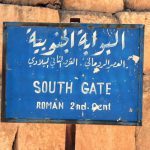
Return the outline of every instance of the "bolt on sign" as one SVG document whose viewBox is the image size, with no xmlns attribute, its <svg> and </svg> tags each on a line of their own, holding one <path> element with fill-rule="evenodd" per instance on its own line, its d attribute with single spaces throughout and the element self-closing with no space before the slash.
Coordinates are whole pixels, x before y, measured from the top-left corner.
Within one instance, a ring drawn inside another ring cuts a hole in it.
<svg viewBox="0 0 150 150">
<path fill-rule="evenodd" d="M 84 24 L 77 23 L 63 24 L 27 23 L 4 23 L 4 33 L 3 72 L 3 85 L 2 120 L 9 122 L 44 122 L 67 123 L 88 123 L 109 124 L 132 125 L 141 125 L 142 121 L 142 83 L 143 61 L 143 49 L 144 25 L 138 25 Z"/>
</svg>

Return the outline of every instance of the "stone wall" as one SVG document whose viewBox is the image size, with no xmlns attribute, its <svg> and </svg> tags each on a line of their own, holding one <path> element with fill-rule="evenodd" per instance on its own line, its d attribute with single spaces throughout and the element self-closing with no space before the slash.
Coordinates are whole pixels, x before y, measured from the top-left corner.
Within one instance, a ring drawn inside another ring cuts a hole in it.
<svg viewBox="0 0 150 150">
<path fill-rule="evenodd" d="M 144 58 L 144 81 L 143 88 L 144 86 L 143 97 L 143 127 L 126 126 L 86 125 L 77 125 L 76 136 L 76 150 L 145 150 L 149 150 L 150 148 L 150 87 L 150 58 L 149 60 L 150 52 L 150 4 L 149 0 L 0 0 L 0 74 L 1 76 L 2 64 L 2 23 L 5 21 L 35 22 L 70 22 L 70 18 L 80 18 L 82 23 L 92 23 L 129 24 L 145 24 Z M 13 123 L 0 123 L 0 150 L 65 150 L 65 124 L 51 124 Z"/>
</svg>

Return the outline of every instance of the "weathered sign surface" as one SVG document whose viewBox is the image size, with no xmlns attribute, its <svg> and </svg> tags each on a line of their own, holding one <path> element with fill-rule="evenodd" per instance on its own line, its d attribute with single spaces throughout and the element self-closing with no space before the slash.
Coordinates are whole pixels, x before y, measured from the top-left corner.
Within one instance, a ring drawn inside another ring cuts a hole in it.
<svg viewBox="0 0 150 150">
<path fill-rule="evenodd" d="M 22 23 L 4 23 L 4 45 L 3 82 L 4 86 L 3 91 L 3 114 L 2 118 L 4 121 L 25 122 L 57 122 L 90 123 L 119 124 L 141 125 L 142 113 L 142 83 L 143 61 L 143 25 L 110 25 L 88 24 L 44 24 Z"/>
</svg>

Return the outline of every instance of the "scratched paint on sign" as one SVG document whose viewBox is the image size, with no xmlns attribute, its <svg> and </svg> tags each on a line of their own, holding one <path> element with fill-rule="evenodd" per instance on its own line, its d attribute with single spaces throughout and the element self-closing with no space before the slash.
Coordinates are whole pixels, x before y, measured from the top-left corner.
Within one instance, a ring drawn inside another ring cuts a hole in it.
<svg viewBox="0 0 150 150">
<path fill-rule="evenodd" d="M 8 23 L 5 30 L 7 34 L 6 55 L 6 106 L 5 117 L 9 119 L 17 118 L 19 120 L 23 120 L 23 119 L 32 121 L 36 120 L 40 121 L 44 120 L 55 121 L 69 120 L 86 123 L 86 121 L 97 122 L 99 123 L 103 121 L 105 123 L 112 122 L 120 124 L 139 124 L 141 121 L 141 100 L 142 90 L 141 86 L 142 82 L 142 72 L 143 56 L 142 52 L 143 48 L 143 25 L 138 25 L 132 29 L 127 25 L 120 28 L 116 26 L 103 27 L 99 25 L 94 25 L 91 29 L 88 24 L 80 24 L 80 26 L 73 25 L 59 26 L 59 24 L 46 26 L 42 25 L 25 25 L 23 26 L 11 23 Z"/>
</svg>

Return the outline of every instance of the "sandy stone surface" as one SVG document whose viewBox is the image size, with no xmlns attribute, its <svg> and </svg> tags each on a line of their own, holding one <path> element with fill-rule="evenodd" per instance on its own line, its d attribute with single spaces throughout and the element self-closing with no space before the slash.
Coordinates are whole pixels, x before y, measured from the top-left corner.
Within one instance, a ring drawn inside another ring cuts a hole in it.
<svg viewBox="0 0 150 150">
<path fill-rule="evenodd" d="M 148 0 L 125 0 L 125 6 L 128 8 L 135 10 L 150 10 L 150 1 Z"/>
<path fill-rule="evenodd" d="M 15 150 L 64 150 L 65 146 L 65 125 L 61 124 L 24 124 L 20 124 L 18 132 L 17 139 L 15 146 Z"/>
<path fill-rule="evenodd" d="M 1 123 L 0 121 L 0 150 L 12 150 L 13 143 L 17 132 L 18 126 L 17 124 L 13 123 Z M 1 101 L 1 90 L 2 86 L 1 85 L 1 81 L 0 82 L 0 103 Z M 1 78 L 0 76 L 0 81 L 1 79 Z"/>
<path fill-rule="evenodd" d="M 77 130 L 76 145 L 76 149 L 79 150 L 119 150 L 135 150 L 135 127 L 133 126 L 120 126 L 94 125 L 77 125 Z"/>
<path fill-rule="evenodd" d="M 80 18 L 80 22 L 83 23 L 101 23 L 99 24 L 105 23 L 109 23 L 107 24 L 111 23 L 113 24 L 118 23 L 117 19 L 110 14 L 108 12 L 107 14 L 105 13 L 90 12 L 76 11 L 61 11 L 60 14 L 61 22 L 64 23 L 70 23 L 70 18 Z"/>
<path fill-rule="evenodd" d="M 115 12 L 122 11 L 124 7 L 124 3 L 123 0 L 63 0 L 63 7 L 68 10 L 83 10 L 81 11 L 86 10 L 94 11 L 105 12 L 109 12 L 113 13 Z"/>
<path fill-rule="evenodd" d="M 13 123 L 0 123 L 0 150 L 12 150 L 12 148 L 15 137 L 17 131 L 18 125 Z"/>
<path fill-rule="evenodd" d="M 150 73 L 144 76 L 144 87 L 143 102 L 143 123 L 142 127 L 137 127 L 136 130 L 136 146 L 137 150 L 149 150 L 150 146 Z"/>
<path fill-rule="evenodd" d="M 150 71 L 150 44 L 149 45 L 150 41 L 150 12 L 121 12 L 116 14 L 120 22 L 120 23 L 125 24 L 143 24 L 145 25 L 145 29 L 144 44 L 144 71 L 145 73 Z"/>
<path fill-rule="evenodd" d="M 11 4 L 26 5 L 37 6 L 40 5 L 38 6 L 42 5 L 40 6 L 45 5 L 51 4 L 54 5 L 57 3 L 60 3 L 60 0 L 1 0 L 2 3 Z"/>
</svg>

